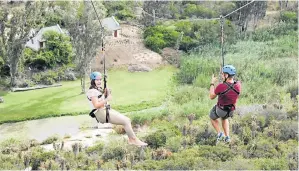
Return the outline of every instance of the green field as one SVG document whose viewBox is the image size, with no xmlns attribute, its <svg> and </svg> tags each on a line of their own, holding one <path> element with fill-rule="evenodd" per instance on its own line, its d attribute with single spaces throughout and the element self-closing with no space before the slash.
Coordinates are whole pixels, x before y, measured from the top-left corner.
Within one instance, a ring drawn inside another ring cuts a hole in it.
<svg viewBox="0 0 299 171">
<path fill-rule="evenodd" d="M 55 116 L 68 115 L 74 115 L 86 113 L 89 111 L 89 104 L 84 94 L 81 94 L 80 80 L 70 82 L 62 82 L 62 87 L 57 87 L 42 89 L 20 92 L 9 92 L 4 94 L 5 103 L 0 104 L 0 123 L 18 121 Z M 108 73 L 108 85 L 112 91 L 113 98 L 111 102 L 112 108 L 116 109 L 122 112 L 126 112 L 140 110 L 161 105 L 165 97 L 166 97 L 173 73 L 175 72 L 175 68 L 171 67 L 163 67 L 150 72 L 131 73 L 124 70 L 113 70 Z M 89 81 L 87 78 L 87 89 L 89 86 Z"/>
</svg>

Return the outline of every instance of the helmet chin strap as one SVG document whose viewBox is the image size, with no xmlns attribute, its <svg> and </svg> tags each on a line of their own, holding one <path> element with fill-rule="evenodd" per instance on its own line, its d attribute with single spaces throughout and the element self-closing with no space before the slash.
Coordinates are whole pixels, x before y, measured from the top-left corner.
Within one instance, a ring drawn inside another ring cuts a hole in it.
<svg viewBox="0 0 299 171">
<path fill-rule="evenodd" d="M 225 78 L 223 82 L 226 82 L 227 78 L 228 77 L 223 77 Z"/>
</svg>

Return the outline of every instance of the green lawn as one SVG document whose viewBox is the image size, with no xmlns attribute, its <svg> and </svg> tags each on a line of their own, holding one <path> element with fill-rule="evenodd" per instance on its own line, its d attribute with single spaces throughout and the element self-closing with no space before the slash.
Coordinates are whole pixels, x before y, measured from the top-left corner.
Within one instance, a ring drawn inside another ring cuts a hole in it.
<svg viewBox="0 0 299 171">
<path fill-rule="evenodd" d="M 85 95 L 81 93 L 80 80 L 70 82 L 62 82 L 62 87 L 57 87 L 42 89 L 20 92 L 9 92 L 4 95 L 5 103 L 0 104 L 0 123 L 18 121 L 37 118 L 43 118 L 53 116 L 70 115 L 74 115 L 88 112 L 89 110 L 88 102 Z M 130 73 L 124 70 L 113 70 L 108 73 L 108 85 L 112 90 L 113 99 L 111 102 L 112 108 L 116 109 L 122 112 L 134 111 L 161 105 L 166 95 L 170 82 L 171 77 L 175 71 L 175 68 L 169 67 L 162 67 L 164 68 L 157 69 L 151 72 Z M 87 89 L 90 83 L 87 79 Z"/>
</svg>

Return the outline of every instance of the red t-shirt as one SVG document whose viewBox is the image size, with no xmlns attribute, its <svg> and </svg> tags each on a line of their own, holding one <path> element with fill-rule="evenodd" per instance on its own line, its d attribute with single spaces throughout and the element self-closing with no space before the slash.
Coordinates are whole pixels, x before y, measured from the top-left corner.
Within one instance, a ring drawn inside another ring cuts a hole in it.
<svg viewBox="0 0 299 171">
<path fill-rule="evenodd" d="M 235 91 L 231 89 L 227 92 L 225 94 L 221 95 L 221 93 L 225 91 L 229 88 L 225 83 L 220 83 L 216 88 L 214 92 L 217 96 L 218 94 L 218 100 L 217 105 L 221 107 L 221 106 L 233 104 L 235 106 L 236 106 L 237 100 L 239 96 Z M 228 84 L 234 88 L 237 92 L 241 92 L 241 84 L 238 80 L 236 83 L 237 84 L 230 83 L 226 83 Z M 234 106 L 232 109 L 233 110 L 235 110 Z"/>
</svg>

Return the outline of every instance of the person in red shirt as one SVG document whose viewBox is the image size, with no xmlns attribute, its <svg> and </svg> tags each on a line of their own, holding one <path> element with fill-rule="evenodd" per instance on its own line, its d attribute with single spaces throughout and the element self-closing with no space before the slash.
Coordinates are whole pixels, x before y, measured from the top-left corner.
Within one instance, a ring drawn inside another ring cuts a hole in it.
<svg viewBox="0 0 299 171">
<path fill-rule="evenodd" d="M 236 108 L 236 104 L 241 91 L 241 83 L 238 81 L 234 81 L 234 77 L 236 73 L 236 70 L 234 66 L 230 65 L 225 65 L 222 69 L 222 77 L 223 83 L 221 83 L 215 88 L 216 77 L 215 77 L 213 73 L 210 88 L 210 99 L 215 99 L 218 95 L 218 100 L 216 105 L 211 109 L 210 114 L 211 123 L 217 132 L 217 144 L 223 137 L 225 142 L 230 142 L 229 129 L 229 123 L 228 118 L 233 116 L 234 111 Z M 224 133 L 220 131 L 219 123 L 218 122 L 218 118 L 222 118 L 222 127 L 224 131 Z"/>
</svg>

